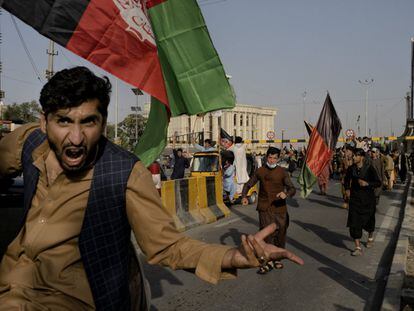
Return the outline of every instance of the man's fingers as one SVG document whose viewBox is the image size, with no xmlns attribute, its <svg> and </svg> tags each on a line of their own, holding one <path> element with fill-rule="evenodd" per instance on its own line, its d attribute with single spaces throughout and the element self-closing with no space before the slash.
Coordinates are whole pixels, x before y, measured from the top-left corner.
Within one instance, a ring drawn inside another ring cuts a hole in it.
<svg viewBox="0 0 414 311">
<path fill-rule="evenodd" d="M 265 255 L 265 251 L 264 250 L 257 241 L 252 235 L 249 235 L 248 240 L 249 240 L 249 244 L 253 247 L 253 250 L 256 256 L 256 258 L 263 258 L 264 260 L 268 260 L 267 259 Z"/>
<path fill-rule="evenodd" d="M 276 230 L 277 226 L 275 223 L 273 223 L 267 226 L 263 229 L 256 233 L 254 237 L 259 241 L 264 240 L 264 238 L 265 238 Z"/>
<path fill-rule="evenodd" d="M 252 248 L 249 244 L 245 235 L 242 235 L 242 244 L 245 255 L 247 259 L 250 263 L 254 263 L 256 260 L 256 266 L 257 264 L 257 260 Z"/>
<path fill-rule="evenodd" d="M 303 265 L 304 263 L 303 259 L 302 259 L 293 253 L 287 250 L 283 249 L 280 249 L 282 250 L 276 252 L 272 252 L 270 255 L 270 257 L 272 260 L 276 260 L 287 259 L 300 265 Z"/>
</svg>

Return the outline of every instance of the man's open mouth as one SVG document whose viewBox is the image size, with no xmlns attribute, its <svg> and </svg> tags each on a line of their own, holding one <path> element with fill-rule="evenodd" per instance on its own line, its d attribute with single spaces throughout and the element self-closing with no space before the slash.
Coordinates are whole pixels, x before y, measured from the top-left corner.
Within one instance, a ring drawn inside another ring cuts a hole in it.
<svg viewBox="0 0 414 311">
<path fill-rule="evenodd" d="M 64 150 L 64 154 L 65 162 L 70 166 L 76 166 L 80 165 L 84 161 L 86 154 L 86 149 L 83 147 L 79 148 L 75 147 L 69 147 Z"/>
</svg>

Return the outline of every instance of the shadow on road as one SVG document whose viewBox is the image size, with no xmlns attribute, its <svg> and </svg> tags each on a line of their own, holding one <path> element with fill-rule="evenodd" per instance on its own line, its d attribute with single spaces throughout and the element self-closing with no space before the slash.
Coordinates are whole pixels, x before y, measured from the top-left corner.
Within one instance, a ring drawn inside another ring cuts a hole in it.
<svg viewBox="0 0 414 311">
<path fill-rule="evenodd" d="M 246 233 L 240 232 L 238 229 L 234 228 L 230 228 L 228 232 L 224 233 L 220 238 L 220 243 L 225 245 L 229 245 L 229 243 L 225 243 L 225 239 L 230 237 L 231 238 L 232 238 L 234 245 L 241 245 L 241 235 L 249 235 Z"/>
<path fill-rule="evenodd" d="M 371 290 L 372 286 L 367 286 L 367 284 L 374 283 L 377 281 L 372 279 L 371 279 L 329 258 L 318 252 L 295 240 L 291 238 L 288 238 L 288 243 L 297 249 L 303 252 L 312 257 L 327 267 L 320 267 L 319 270 L 320 271 L 332 279 L 340 284 L 349 291 L 353 293 L 365 301 L 371 296 Z"/>
<path fill-rule="evenodd" d="M 286 200 L 288 206 L 296 208 L 299 208 L 299 204 L 296 199 L 292 198 L 289 198 L 289 196 Z"/>
<path fill-rule="evenodd" d="M 253 218 L 243 213 L 238 209 L 231 209 L 232 213 L 233 213 L 241 218 L 244 222 L 252 224 L 256 226 L 259 228 L 259 223 L 258 219 Z"/>
<path fill-rule="evenodd" d="M 294 220 L 290 220 L 294 223 L 298 225 L 304 229 L 304 230 L 312 232 L 322 239 L 325 243 L 330 244 L 337 247 L 351 251 L 353 251 L 345 245 L 344 241 L 351 241 L 353 240 L 349 237 L 345 235 L 330 231 L 324 227 L 315 224 L 302 222 L 303 221 Z"/>
<path fill-rule="evenodd" d="M 151 288 L 151 298 L 153 299 L 161 297 L 164 295 L 162 286 L 162 282 L 165 281 L 170 285 L 185 285 L 166 268 L 161 266 L 145 264 L 144 269 L 146 275 L 151 275 L 150 290 Z"/>
<path fill-rule="evenodd" d="M 314 203 L 324 206 L 336 208 L 343 209 L 341 205 L 335 204 L 322 200 L 311 198 L 308 197 L 307 200 Z"/>
<path fill-rule="evenodd" d="M 344 203 L 344 199 L 342 197 L 338 197 L 330 194 L 329 193 L 326 197 L 329 201 L 336 202 L 341 205 Z"/>
</svg>

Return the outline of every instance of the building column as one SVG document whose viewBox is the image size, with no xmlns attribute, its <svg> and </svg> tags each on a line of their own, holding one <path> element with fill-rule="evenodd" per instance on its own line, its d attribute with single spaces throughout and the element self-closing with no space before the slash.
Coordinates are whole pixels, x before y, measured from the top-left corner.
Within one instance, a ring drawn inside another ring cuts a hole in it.
<svg viewBox="0 0 414 311">
<path fill-rule="evenodd" d="M 241 135 L 243 139 L 246 139 L 247 137 L 247 114 L 245 111 L 243 114 L 243 120 L 242 131 L 240 137 Z"/>
<path fill-rule="evenodd" d="M 259 136 L 259 140 L 264 139 L 264 135 L 265 119 L 264 120 L 265 116 L 263 115 L 260 116 L 260 122 L 259 120 L 260 125 L 259 130 L 260 128 L 259 134 L 260 132 Z"/>
<path fill-rule="evenodd" d="M 255 139 L 256 140 L 258 136 L 258 114 L 255 113 L 254 116 L 253 121 L 254 119 L 254 132 L 253 139 Z"/>
<path fill-rule="evenodd" d="M 239 132 L 240 127 L 239 123 L 240 125 L 240 115 L 239 113 L 235 113 L 235 122 L 234 129 L 232 133 L 228 133 L 233 136 L 234 135 L 236 135 L 237 136 Z"/>
<path fill-rule="evenodd" d="M 246 133 L 247 131 L 246 138 L 244 139 L 248 139 L 251 140 L 252 138 L 252 116 L 253 114 L 249 112 L 248 114 L 247 112 L 247 117 L 248 119 Z"/>
<path fill-rule="evenodd" d="M 216 141 L 218 138 L 218 117 L 213 117 L 212 122 L 213 122 L 212 129 L 212 140 Z"/>
</svg>

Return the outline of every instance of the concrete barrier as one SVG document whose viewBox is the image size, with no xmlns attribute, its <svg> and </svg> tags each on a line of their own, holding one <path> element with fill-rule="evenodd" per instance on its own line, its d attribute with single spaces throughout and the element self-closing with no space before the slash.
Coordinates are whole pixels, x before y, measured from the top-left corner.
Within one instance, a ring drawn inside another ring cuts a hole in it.
<svg viewBox="0 0 414 311">
<path fill-rule="evenodd" d="M 180 231 L 185 231 L 192 227 L 206 223 L 216 222 L 219 219 L 230 215 L 230 211 L 224 203 L 222 193 L 223 189 L 221 176 L 204 176 L 202 177 L 192 177 L 183 179 L 164 181 L 162 182 L 161 197 L 164 208 L 173 219 L 176 228 Z"/>
<path fill-rule="evenodd" d="M 206 221 L 199 210 L 197 200 L 198 193 L 197 188 L 197 178 L 193 177 L 194 178 L 189 178 L 165 181 L 162 181 L 161 196 L 164 207 L 173 219 L 176 227 L 180 231 L 184 231 L 192 227 L 205 223 Z"/>
<path fill-rule="evenodd" d="M 218 220 L 219 219 L 230 215 L 230 211 L 224 203 L 223 200 L 223 188 L 222 183 L 221 176 L 210 176 L 206 177 L 197 177 L 198 193 L 198 204 L 201 214 L 205 217 L 207 224 Z"/>
</svg>

